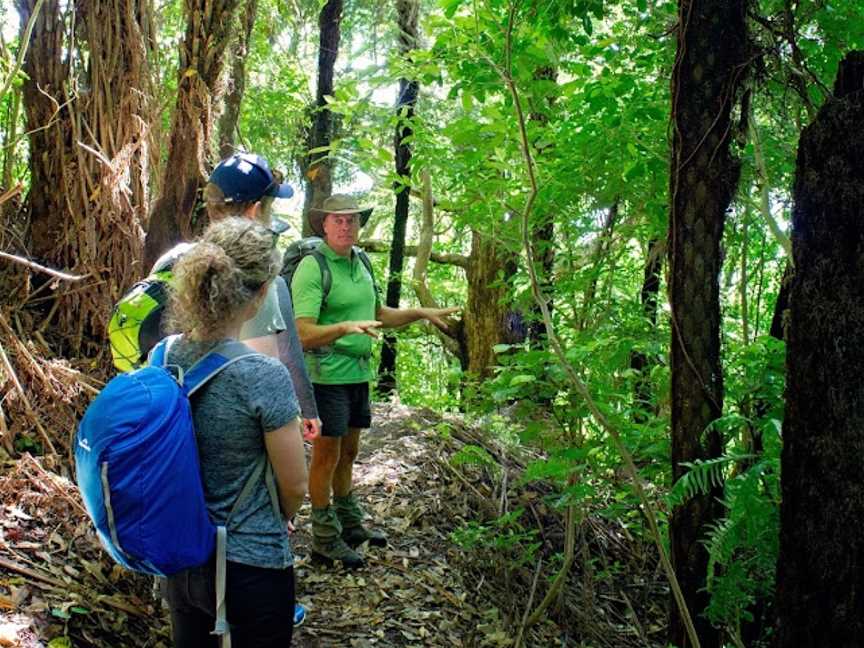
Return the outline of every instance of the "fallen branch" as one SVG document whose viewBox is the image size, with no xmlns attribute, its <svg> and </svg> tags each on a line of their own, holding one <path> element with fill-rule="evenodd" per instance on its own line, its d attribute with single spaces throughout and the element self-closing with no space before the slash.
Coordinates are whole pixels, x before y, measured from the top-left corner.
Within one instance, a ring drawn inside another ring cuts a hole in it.
<svg viewBox="0 0 864 648">
<path fill-rule="evenodd" d="M 6 354 L 2 344 L 0 344 L 0 361 L 10 380 L 12 381 L 20 395 L 26 409 L 30 415 L 39 433 L 51 454 L 58 454 L 46 431 L 39 420 L 38 416 L 26 394 Z"/>
<path fill-rule="evenodd" d="M 52 269 L 20 256 L 9 254 L 4 252 L 0 252 L 0 257 L 26 266 L 38 271 L 48 274 L 56 278 L 68 281 L 79 281 L 84 279 L 91 275 L 74 275 Z"/>
<path fill-rule="evenodd" d="M 532 609 L 534 599 L 542 566 L 542 557 L 538 560 L 528 600 L 521 622 L 517 636 L 514 644 L 514 648 L 521 648 L 524 634 L 525 631 L 528 626 L 528 616 Z"/>
</svg>

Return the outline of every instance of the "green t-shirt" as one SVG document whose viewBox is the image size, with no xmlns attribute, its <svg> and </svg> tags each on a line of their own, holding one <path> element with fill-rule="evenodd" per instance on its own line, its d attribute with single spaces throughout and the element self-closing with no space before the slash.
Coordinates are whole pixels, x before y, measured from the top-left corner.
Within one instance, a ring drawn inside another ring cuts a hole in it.
<svg viewBox="0 0 864 648">
<path fill-rule="evenodd" d="M 331 273 L 331 288 L 322 309 L 323 294 L 321 273 L 317 260 L 310 255 L 304 258 L 297 267 L 291 285 L 295 318 L 312 318 L 320 325 L 328 325 L 351 320 L 374 320 L 380 302 L 371 276 L 356 253 L 352 251 L 350 258 L 339 255 L 323 242 L 319 249 L 324 255 Z M 320 349 L 306 352 L 306 366 L 313 383 L 324 384 L 349 384 L 369 381 L 372 377 L 370 362 L 372 339 L 364 334 L 351 334 L 340 338 Z"/>
</svg>

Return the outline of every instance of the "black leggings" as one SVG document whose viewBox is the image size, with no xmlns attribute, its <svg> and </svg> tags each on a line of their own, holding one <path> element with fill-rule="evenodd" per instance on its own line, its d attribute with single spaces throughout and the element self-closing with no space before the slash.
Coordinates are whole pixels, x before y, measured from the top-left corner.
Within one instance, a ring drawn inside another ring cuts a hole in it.
<svg viewBox="0 0 864 648">
<path fill-rule="evenodd" d="M 284 648 L 291 645 L 293 629 L 293 616 L 295 601 L 295 587 L 293 566 L 282 570 L 253 567 L 228 561 L 226 593 L 227 618 L 231 628 L 232 648 Z M 218 638 L 211 634 L 215 621 L 215 567 L 212 559 L 209 564 L 187 570 L 167 578 L 165 595 L 171 609 L 172 633 L 175 648 L 218 648 Z"/>
</svg>

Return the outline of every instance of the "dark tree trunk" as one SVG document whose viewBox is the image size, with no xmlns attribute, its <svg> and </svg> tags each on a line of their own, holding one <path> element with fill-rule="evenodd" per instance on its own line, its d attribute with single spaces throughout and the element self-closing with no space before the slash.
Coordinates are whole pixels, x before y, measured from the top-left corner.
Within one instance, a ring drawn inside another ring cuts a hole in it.
<svg viewBox="0 0 864 648">
<path fill-rule="evenodd" d="M 398 308 L 400 304 L 404 253 L 411 184 L 411 145 L 407 140 L 414 134 L 411 126 L 419 89 L 418 81 L 401 78 L 399 84 L 399 95 L 396 103 L 397 123 L 394 141 L 395 167 L 398 180 L 394 185 L 396 202 L 385 305 L 392 308 Z M 397 0 L 400 46 L 400 54 L 408 59 L 418 40 L 418 21 L 419 5 L 416 0 Z M 391 394 L 396 388 L 396 370 L 397 340 L 395 334 L 389 332 L 384 338 L 379 369 L 378 389 L 385 396 Z"/>
<path fill-rule="evenodd" d="M 672 461 L 673 483 L 688 470 L 682 463 L 719 456 L 723 450 L 723 439 L 711 425 L 722 413 L 724 395 L 720 351 L 719 275 L 721 268 L 720 247 L 726 212 L 737 186 L 741 164 L 730 155 L 731 110 L 739 95 L 747 55 L 746 0 L 681 0 L 679 5 L 678 52 L 672 80 L 673 145 L 670 172 L 669 291 L 672 314 L 671 362 L 672 366 Z M 718 489 L 692 499 L 673 510 L 670 527 L 671 558 L 703 648 L 719 647 L 719 634 L 703 616 L 709 599 L 705 587 L 708 554 L 702 542 L 707 525 L 716 520 L 723 511 L 717 499 L 723 489 Z M 691 646 L 681 614 L 675 604 L 671 608 L 669 642 L 682 648 Z"/>
<path fill-rule="evenodd" d="M 221 77 L 226 50 L 230 40 L 238 0 L 184 0 L 187 25 L 180 51 L 180 62 L 178 76 L 178 94 L 172 125 L 167 160 L 162 177 L 162 193 L 154 205 L 145 242 L 144 261 L 147 268 L 165 251 L 181 240 L 192 238 L 204 223 L 195 221 L 201 190 L 209 175 L 213 154 L 211 145 L 214 127 L 213 106 L 220 104 L 222 91 Z"/>
<path fill-rule="evenodd" d="M 652 238 L 649 242 L 642 286 L 640 292 L 640 299 L 643 314 L 653 330 L 657 322 L 658 296 L 660 285 L 660 275 L 662 267 L 662 245 L 660 240 Z M 652 397 L 649 387 L 650 382 L 647 375 L 654 363 L 650 362 L 648 357 L 640 351 L 633 351 L 630 358 L 630 368 L 639 372 L 634 391 L 636 406 L 634 418 L 638 423 L 644 423 L 657 413 L 652 403 Z"/>
<path fill-rule="evenodd" d="M 24 68 L 29 78 L 23 93 L 30 141 L 31 189 L 29 197 L 31 255 L 49 265 L 88 276 L 86 287 L 72 291 L 58 290 L 48 303 L 49 320 L 41 323 L 62 339 L 63 353 L 97 355 L 105 350 L 104 333 L 114 300 L 140 275 L 142 232 L 148 198 L 148 126 L 152 120 L 151 92 L 147 60 L 153 43 L 152 12 L 150 3 L 133 0 L 95 0 L 64 3 L 46 0 L 32 32 Z M 19 0 L 18 5 L 23 30 L 33 10 L 35 1 Z M 68 28 L 74 18 L 75 30 Z"/>
<path fill-rule="evenodd" d="M 795 180 L 792 240 L 795 270 L 791 284 L 787 353 L 786 413 L 783 428 L 781 525 L 776 597 L 779 620 L 776 645 L 781 648 L 860 647 L 864 631 L 864 535 L 864 481 L 861 477 L 861 463 L 864 452 L 864 264 L 864 157 L 864 52 L 853 52 L 842 62 L 833 94 L 800 138 Z"/>
<path fill-rule="evenodd" d="M 326 96 L 332 96 L 334 89 L 334 70 L 340 44 L 343 0 L 328 0 L 319 13 L 319 37 L 318 80 L 316 96 L 316 105 L 311 129 L 308 140 L 308 147 L 310 151 L 330 146 L 335 128 L 335 119 L 333 114 L 327 107 Z M 304 237 L 312 234 L 308 219 L 309 208 L 319 208 L 322 203 L 332 192 L 332 164 L 329 151 L 319 151 L 306 155 L 301 164 L 306 180 L 306 186 L 302 230 Z"/>
<path fill-rule="evenodd" d="M 231 54 L 232 63 L 227 92 L 224 99 L 224 108 L 218 124 L 219 154 L 220 159 L 225 159 L 236 151 L 235 143 L 242 103 L 246 85 L 246 69 L 245 62 L 249 52 L 252 33 L 257 14 L 258 0 L 247 0 L 240 21 L 240 25 Z"/>
<path fill-rule="evenodd" d="M 532 237 L 536 259 L 540 260 L 540 270 L 539 275 L 541 292 L 547 298 L 547 307 L 551 315 L 553 310 L 555 249 L 554 239 L 555 231 L 553 214 L 547 211 L 535 219 Z M 547 344 L 545 327 L 539 305 L 532 306 L 528 336 L 533 348 L 545 348 Z M 541 101 L 531 100 L 532 109 L 528 119 L 542 130 L 549 123 L 549 112 L 554 104 L 555 94 L 551 94 Z M 549 81 L 554 83 L 557 79 L 557 70 L 553 67 L 543 67 L 535 70 L 533 77 L 536 81 Z M 538 157 L 542 156 L 544 148 L 536 153 Z"/>
</svg>

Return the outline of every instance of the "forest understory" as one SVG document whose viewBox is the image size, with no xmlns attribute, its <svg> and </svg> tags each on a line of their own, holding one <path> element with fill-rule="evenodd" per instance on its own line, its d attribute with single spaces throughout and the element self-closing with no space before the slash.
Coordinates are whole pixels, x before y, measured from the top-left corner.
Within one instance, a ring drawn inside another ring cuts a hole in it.
<svg viewBox="0 0 864 648">
<path fill-rule="evenodd" d="M 368 567 L 355 572 L 312 565 L 308 559 L 308 506 L 301 512 L 293 542 L 296 555 L 297 597 L 309 610 L 306 623 L 296 631 L 294 645 L 303 648 L 338 646 L 515 646 L 663 646 L 668 591 L 657 566 L 656 550 L 630 534 L 620 521 L 589 514 L 577 528 L 577 554 L 564 588 L 543 621 L 525 629 L 526 607 L 540 603 L 558 566 L 565 537 L 561 514 L 553 508 L 541 481 L 523 487 L 518 478 L 524 467 L 477 426 L 467 426 L 460 417 L 392 404 L 377 405 L 373 429 L 367 435 L 356 470 L 357 488 L 371 518 L 387 531 L 391 544 L 385 549 L 363 548 Z M 153 595 L 152 580 L 116 568 L 98 545 L 74 484 L 27 454 L 16 462 L 4 459 L 0 493 L 4 510 L 0 541 L 0 646 L 100 647 L 169 646 L 169 628 L 165 611 Z M 521 544 L 460 546 L 450 534 L 472 521 L 491 520 L 524 506 L 512 528 L 536 529 L 540 545 L 533 564 L 524 564 Z M 482 447 L 500 462 L 501 468 L 452 460 L 465 446 Z"/>
</svg>

